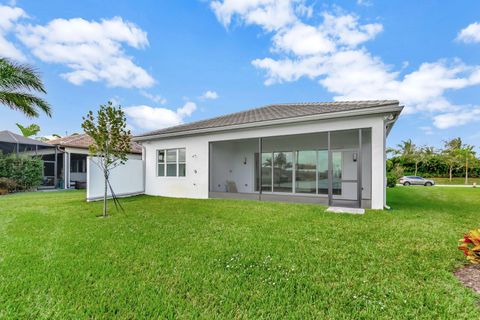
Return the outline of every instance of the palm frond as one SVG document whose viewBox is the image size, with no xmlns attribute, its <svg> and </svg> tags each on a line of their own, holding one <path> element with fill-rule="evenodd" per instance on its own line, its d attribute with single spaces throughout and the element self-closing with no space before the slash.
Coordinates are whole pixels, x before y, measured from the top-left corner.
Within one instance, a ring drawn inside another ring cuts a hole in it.
<svg viewBox="0 0 480 320">
<path fill-rule="evenodd" d="M 47 102 L 42 99 L 28 93 L 9 91 L 0 91 L 0 104 L 3 104 L 14 110 L 18 110 L 23 112 L 29 117 L 38 117 L 39 113 L 38 114 L 37 108 L 38 108 L 45 112 L 49 116 L 51 116 L 51 110 L 50 106 Z"/>
<path fill-rule="evenodd" d="M 0 88 L 12 91 L 17 90 L 26 89 L 30 91 L 36 91 L 46 93 L 45 89 L 39 74 L 36 70 L 28 65 L 16 63 L 4 58 L 0 58 Z"/>
</svg>

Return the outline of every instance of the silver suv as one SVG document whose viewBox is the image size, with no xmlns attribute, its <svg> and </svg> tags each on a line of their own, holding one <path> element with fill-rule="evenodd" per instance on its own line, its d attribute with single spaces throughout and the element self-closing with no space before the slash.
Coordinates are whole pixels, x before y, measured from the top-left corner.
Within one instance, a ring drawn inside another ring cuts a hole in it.
<svg viewBox="0 0 480 320">
<path fill-rule="evenodd" d="M 429 180 L 422 177 L 416 176 L 404 176 L 399 179 L 399 183 L 404 185 L 405 186 L 416 185 L 431 186 L 435 185 L 435 182 L 433 180 Z"/>
</svg>

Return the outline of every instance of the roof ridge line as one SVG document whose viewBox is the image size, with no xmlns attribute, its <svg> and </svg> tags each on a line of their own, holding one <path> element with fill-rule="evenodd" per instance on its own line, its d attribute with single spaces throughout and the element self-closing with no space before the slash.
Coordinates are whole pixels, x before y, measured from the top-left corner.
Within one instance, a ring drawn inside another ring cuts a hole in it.
<svg viewBox="0 0 480 320">
<path fill-rule="evenodd" d="M 399 104 L 399 100 L 388 99 L 379 100 L 342 100 L 327 102 L 327 101 L 288 103 L 274 103 L 263 105 L 258 107 L 218 116 L 181 124 L 160 129 L 149 131 L 142 134 L 136 135 L 136 137 L 144 137 L 159 134 L 165 131 L 172 130 L 182 130 L 182 128 L 201 124 L 205 122 L 217 121 L 219 120 L 226 119 L 240 115 L 244 115 L 248 117 L 250 112 L 254 114 L 264 109 L 272 108 L 271 112 L 278 113 L 278 108 L 276 111 L 275 107 L 290 107 L 315 106 L 328 108 L 328 106 L 339 106 L 345 105 L 353 108 L 357 107 L 362 109 L 362 105 L 366 105 L 363 107 L 380 107 L 392 104 Z M 253 123 L 259 121 L 248 121 Z"/>
</svg>

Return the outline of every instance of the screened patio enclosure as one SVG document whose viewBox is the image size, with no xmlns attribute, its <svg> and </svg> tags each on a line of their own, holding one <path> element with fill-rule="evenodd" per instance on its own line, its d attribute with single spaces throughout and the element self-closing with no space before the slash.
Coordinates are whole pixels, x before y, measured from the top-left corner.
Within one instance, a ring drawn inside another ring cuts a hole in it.
<svg viewBox="0 0 480 320">
<path fill-rule="evenodd" d="M 239 140 L 210 142 L 209 197 L 232 198 L 316 203 L 334 206 L 361 207 L 369 207 L 371 198 L 371 128 L 349 130 L 257 138 Z"/>
</svg>

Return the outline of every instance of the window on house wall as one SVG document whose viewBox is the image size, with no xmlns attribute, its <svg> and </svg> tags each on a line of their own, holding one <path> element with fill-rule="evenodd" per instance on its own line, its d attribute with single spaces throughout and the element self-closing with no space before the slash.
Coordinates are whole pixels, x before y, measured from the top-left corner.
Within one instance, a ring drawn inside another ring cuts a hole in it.
<svg viewBox="0 0 480 320">
<path fill-rule="evenodd" d="M 158 150 L 157 153 L 157 176 L 161 176 L 161 177 L 165 176 L 165 150 Z"/>
<path fill-rule="evenodd" d="M 186 177 L 186 148 L 180 148 L 178 149 L 173 149 L 157 150 L 157 176 L 164 177 L 162 176 L 173 177 Z"/>
<path fill-rule="evenodd" d="M 170 177 L 174 177 L 177 176 L 177 150 L 179 149 L 168 149 L 170 150 L 166 150 L 166 158 L 167 162 L 166 172 L 166 176 Z"/>
<path fill-rule="evenodd" d="M 178 175 L 181 177 L 185 177 L 186 175 L 186 151 L 183 147 L 182 149 L 178 149 Z"/>
</svg>

